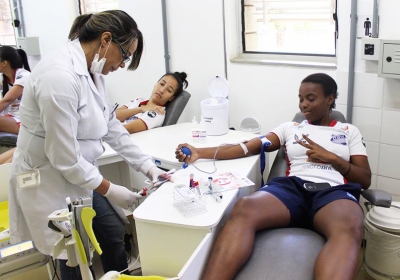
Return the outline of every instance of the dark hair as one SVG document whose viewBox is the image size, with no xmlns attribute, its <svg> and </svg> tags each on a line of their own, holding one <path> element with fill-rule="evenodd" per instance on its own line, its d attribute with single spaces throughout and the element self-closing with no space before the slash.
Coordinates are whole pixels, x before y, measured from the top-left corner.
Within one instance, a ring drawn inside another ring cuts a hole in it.
<svg viewBox="0 0 400 280">
<path fill-rule="evenodd" d="M 184 72 L 171 72 L 163 75 L 159 80 L 166 76 L 173 76 L 178 83 L 178 87 L 175 91 L 174 96 L 176 96 L 180 95 L 183 91 L 184 88 L 187 88 L 188 84 L 188 81 L 186 80 L 187 76 L 188 75 Z"/>
<path fill-rule="evenodd" d="M 0 62 L 5 61 L 7 61 L 12 69 L 17 70 L 15 69 L 23 68 L 29 71 L 30 71 L 30 67 L 28 61 L 27 56 L 24 50 L 22 49 L 15 49 L 14 47 L 6 46 L 0 46 Z M 3 78 L 2 82 L 3 86 L 3 91 L 2 96 L 4 97 L 7 92 L 9 91 L 9 87 L 8 86 L 9 82 L 7 77 L 3 72 Z M 10 81 L 13 82 L 15 81 Z"/>
<path fill-rule="evenodd" d="M 337 89 L 337 85 L 334 79 L 328 75 L 324 73 L 316 73 L 308 76 L 304 79 L 303 79 L 301 83 L 312 83 L 320 85 L 322 88 L 325 96 L 327 97 L 330 95 L 334 95 L 334 100 L 330 107 L 330 111 L 336 107 L 335 100 L 337 99 L 338 95 Z"/>
<path fill-rule="evenodd" d="M 87 43 L 96 40 L 105 32 L 111 32 L 113 41 L 122 45 L 131 45 L 133 41 L 138 40 L 137 48 L 133 55 L 130 65 L 128 67 L 129 70 L 134 70 L 138 68 L 143 50 L 143 38 L 142 34 L 133 18 L 123 11 L 119 10 L 111 10 L 90 14 L 86 14 L 79 16 L 75 19 L 70 31 L 68 38 L 72 40 L 79 38 L 80 42 Z"/>
</svg>

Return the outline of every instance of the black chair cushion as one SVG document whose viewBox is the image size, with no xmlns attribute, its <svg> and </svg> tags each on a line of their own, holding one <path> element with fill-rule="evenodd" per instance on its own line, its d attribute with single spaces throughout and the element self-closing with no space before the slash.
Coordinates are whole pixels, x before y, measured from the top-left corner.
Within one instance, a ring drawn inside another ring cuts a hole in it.
<svg viewBox="0 0 400 280">
<path fill-rule="evenodd" d="M 185 107 L 189 100 L 191 96 L 190 92 L 184 91 L 182 93 L 166 104 L 166 112 L 164 121 L 162 126 L 166 126 L 176 124 Z"/>
<path fill-rule="evenodd" d="M 17 142 L 18 135 L 16 134 L 9 133 L 5 132 L 0 132 L 0 146 L 13 147 L 15 147 Z"/>
</svg>

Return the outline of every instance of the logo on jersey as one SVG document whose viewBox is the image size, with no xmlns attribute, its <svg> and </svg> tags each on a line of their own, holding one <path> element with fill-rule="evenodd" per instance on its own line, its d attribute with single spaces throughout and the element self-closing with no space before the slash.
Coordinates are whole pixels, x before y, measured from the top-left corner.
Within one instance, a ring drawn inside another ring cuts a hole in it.
<svg viewBox="0 0 400 280">
<path fill-rule="evenodd" d="M 138 118 L 137 116 L 133 116 L 129 117 L 126 121 L 129 122 L 135 120 L 139 119 Z"/>
<path fill-rule="evenodd" d="M 15 78 L 16 80 L 22 78 L 23 76 L 22 75 L 19 75 Z"/>
<path fill-rule="evenodd" d="M 348 131 L 349 127 L 348 129 L 348 126 L 347 126 L 340 128 L 344 131 Z"/>
<path fill-rule="evenodd" d="M 347 145 L 346 136 L 347 135 L 341 135 L 343 134 L 336 135 L 332 134 L 332 136 L 330 140 L 333 143 L 343 145 Z"/>
<path fill-rule="evenodd" d="M 317 164 L 313 163 L 311 164 L 307 164 L 302 167 L 303 170 L 313 169 L 324 170 L 333 170 L 331 166 L 329 165 L 321 164 Z"/>
<path fill-rule="evenodd" d="M 299 144 L 297 142 L 298 140 L 304 143 L 308 143 L 307 142 L 303 137 L 301 138 L 298 137 L 296 133 L 294 136 L 294 138 L 296 141 L 292 143 L 295 144 Z M 305 135 L 308 137 L 309 135 L 310 134 Z"/>
<path fill-rule="evenodd" d="M 299 123 L 295 122 L 294 121 L 293 126 L 299 128 L 297 129 L 302 129 L 303 127 L 304 126 Z"/>
<path fill-rule="evenodd" d="M 148 111 L 147 114 L 150 118 L 155 118 L 157 113 L 154 111 Z"/>
</svg>

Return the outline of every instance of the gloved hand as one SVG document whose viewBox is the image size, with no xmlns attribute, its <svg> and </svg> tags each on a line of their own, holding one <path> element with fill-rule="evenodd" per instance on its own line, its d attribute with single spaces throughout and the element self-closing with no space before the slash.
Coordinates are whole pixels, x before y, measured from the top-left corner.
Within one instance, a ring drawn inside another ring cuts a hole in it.
<svg viewBox="0 0 400 280">
<path fill-rule="evenodd" d="M 133 192 L 126 188 L 122 186 L 114 184 L 110 182 L 110 186 L 107 192 L 104 196 L 108 199 L 113 203 L 125 209 L 127 209 L 132 206 L 137 200 L 143 197 L 141 193 L 142 192 L 135 193 L 137 192 Z"/>
<path fill-rule="evenodd" d="M 153 182 L 154 182 L 158 181 L 158 177 L 160 176 L 165 179 L 168 179 L 168 176 L 165 171 L 155 166 L 154 166 L 150 168 L 146 176 Z"/>
</svg>

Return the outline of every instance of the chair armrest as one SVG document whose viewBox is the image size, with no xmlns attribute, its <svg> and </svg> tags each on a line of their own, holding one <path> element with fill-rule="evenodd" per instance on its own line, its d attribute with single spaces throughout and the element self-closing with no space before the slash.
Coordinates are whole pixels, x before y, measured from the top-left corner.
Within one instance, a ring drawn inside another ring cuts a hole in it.
<svg viewBox="0 0 400 280">
<path fill-rule="evenodd" d="M 366 190 L 363 190 L 361 194 L 368 201 L 372 204 L 376 206 L 384 207 L 388 208 L 391 206 L 392 198 L 391 196 L 388 192 L 380 190 L 374 189 L 370 189 Z"/>
</svg>

